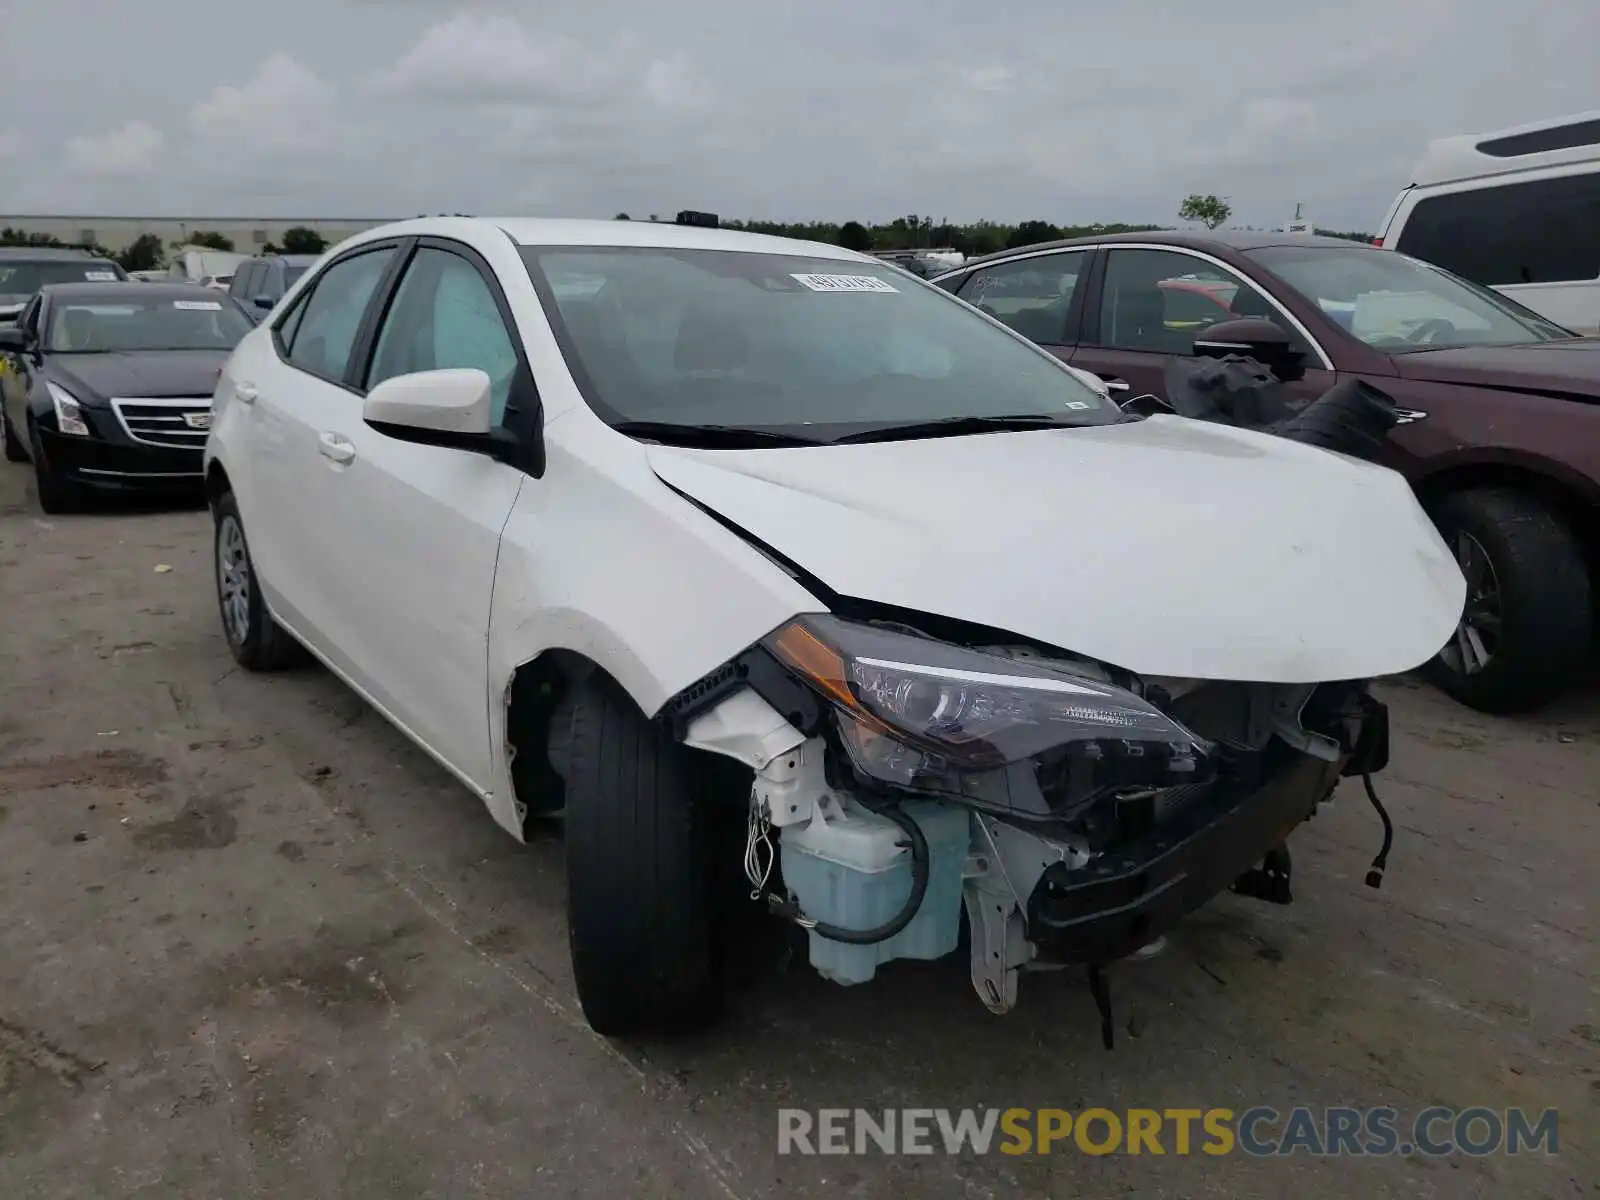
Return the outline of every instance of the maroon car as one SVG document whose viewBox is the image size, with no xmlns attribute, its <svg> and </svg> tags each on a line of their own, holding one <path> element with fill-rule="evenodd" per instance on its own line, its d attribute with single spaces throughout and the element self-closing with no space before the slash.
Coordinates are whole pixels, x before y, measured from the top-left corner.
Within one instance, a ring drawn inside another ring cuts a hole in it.
<svg viewBox="0 0 1600 1200">
<path fill-rule="evenodd" d="M 1458 633 L 1428 668 L 1441 688 L 1476 709 L 1506 711 L 1536 707 L 1565 690 L 1590 663 L 1596 627 L 1596 581 L 1600 579 L 1600 339 L 1579 337 L 1495 292 L 1405 255 L 1339 239 L 1272 233 L 1128 234 L 1035 245 L 973 260 L 933 280 L 1074 365 L 1098 375 L 1115 393 L 1164 395 L 1164 370 L 1175 356 L 1189 356 L 1212 324 L 1247 318 L 1270 320 L 1306 364 L 1303 378 L 1285 384 L 1294 400 L 1310 402 L 1343 377 L 1363 377 L 1406 411 L 1382 460 L 1407 476 L 1461 563 L 1470 588 Z"/>
</svg>

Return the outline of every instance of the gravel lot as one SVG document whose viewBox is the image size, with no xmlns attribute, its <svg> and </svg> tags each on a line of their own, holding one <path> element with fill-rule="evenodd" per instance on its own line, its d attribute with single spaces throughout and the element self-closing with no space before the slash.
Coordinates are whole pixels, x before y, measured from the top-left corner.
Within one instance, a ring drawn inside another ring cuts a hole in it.
<svg viewBox="0 0 1600 1200">
<path fill-rule="evenodd" d="M 234 670 L 213 609 L 207 514 L 173 509 L 42 519 L 24 467 L 0 471 L 0 1183 L 5 1200 L 29 1197 L 860 1197 L 1565 1197 L 1600 1193 L 1600 1018 L 1595 949 L 1600 817 L 1600 706 L 1593 693 L 1526 722 L 1483 719 L 1407 682 L 1386 688 L 1397 719 L 1395 762 L 1380 784 L 1400 829 L 1384 891 L 1361 886 L 1381 829 L 1357 786 L 1295 839 L 1297 904 L 1282 909 L 1225 897 L 1189 922 L 1162 956 L 1111 971 L 1121 1037 L 1103 1051 L 1089 991 L 1066 973 L 1025 978 L 1019 1011 L 993 1019 L 969 990 L 962 964 L 901 965 L 862 990 L 834 989 L 801 965 L 753 978 L 731 1024 L 693 1045 L 616 1045 L 594 1037 L 580 1019 L 568 972 L 559 830 L 524 847 L 503 836 L 477 802 L 320 668 L 264 679 Z M 1558 1157 L 1327 1160 L 1125 1156 L 793 1158 L 776 1155 L 778 1107 L 996 1106 L 1215 1107 L 1391 1104 L 1407 1114 L 1433 1104 L 1562 1110 Z"/>
</svg>

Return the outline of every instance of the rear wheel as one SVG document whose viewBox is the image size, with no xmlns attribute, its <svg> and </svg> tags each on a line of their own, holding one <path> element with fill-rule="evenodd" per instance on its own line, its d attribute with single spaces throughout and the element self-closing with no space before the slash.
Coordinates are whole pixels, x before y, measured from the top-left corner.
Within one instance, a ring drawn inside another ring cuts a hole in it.
<svg viewBox="0 0 1600 1200">
<path fill-rule="evenodd" d="M 693 755 L 647 719 L 619 686 L 597 672 L 573 688 L 552 718 L 549 758 L 566 783 L 565 833 L 570 947 L 579 1000 L 589 1025 L 605 1037 L 686 1033 L 711 1025 L 721 1012 L 722 961 L 714 932 L 715 890 L 711 854 L 718 837 L 711 803 Z"/>
<path fill-rule="evenodd" d="M 214 557 L 219 607 L 226 640 L 237 663 L 251 671 L 271 671 L 290 665 L 300 657 L 300 646 L 270 615 L 263 600 L 236 502 L 231 493 L 225 493 L 215 504 Z"/>
<path fill-rule="evenodd" d="M 1593 585 L 1578 538 L 1566 520 L 1539 499 L 1511 488 L 1482 488 L 1449 494 L 1433 506 L 1433 518 L 1467 579 L 1466 606 L 1456 632 L 1427 670 L 1431 678 L 1446 693 L 1479 711 L 1504 713 L 1530 710 L 1551 701 L 1571 687 L 1589 663 L 1593 634 Z"/>
</svg>

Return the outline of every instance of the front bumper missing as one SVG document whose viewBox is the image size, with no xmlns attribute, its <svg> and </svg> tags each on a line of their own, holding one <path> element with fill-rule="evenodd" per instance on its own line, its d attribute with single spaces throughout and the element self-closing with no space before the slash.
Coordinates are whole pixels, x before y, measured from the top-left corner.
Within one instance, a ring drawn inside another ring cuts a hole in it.
<svg viewBox="0 0 1600 1200">
<path fill-rule="evenodd" d="M 1194 803 L 1135 843 L 1103 854 L 1078 867 L 1059 861 L 1046 868 L 1027 899 L 1025 928 L 1041 959 L 1047 962 L 1097 964 L 1128 956 L 1167 931 L 1260 863 L 1336 787 L 1342 765 L 1301 755 L 1262 786 L 1242 796 L 1226 793 Z"/>
</svg>

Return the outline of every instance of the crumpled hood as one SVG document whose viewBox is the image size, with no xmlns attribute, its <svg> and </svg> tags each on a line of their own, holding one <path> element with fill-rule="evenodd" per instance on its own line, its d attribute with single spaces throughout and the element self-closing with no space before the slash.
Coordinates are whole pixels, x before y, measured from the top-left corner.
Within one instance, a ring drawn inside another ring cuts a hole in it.
<svg viewBox="0 0 1600 1200">
<path fill-rule="evenodd" d="M 1392 356 L 1402 377 L 1440 383 L 1561 392 L 1586 400 L 1600 401 L 1600 338 L 1509 346 L 1488 346 L 1416 351 Z"/>
<path fill-rule="evenodd" d="M 60 353 L 50 356 L 50 375 L 83 403 L 95 405 L 109 398 L 163 397 L 167 398 L 208 397 L 213 394 L 219 371 L 230 357 L 228 350 L 188 350 L 180 351 L 139 351 L 71 354 Z"/>
<path fill-rule="evenodd" d="M 1465 582 L 1454 560 L 1399 473 L 1276 437 L 1174 416 L 1120 425 L 816 448 L 707 451 L 650 445 L 647 455 L 658 477 L 784 555 L 838 594 L 987 625 L 1145 675 L 1289 683 L 1378 677 L 1410 670 L 1429 660 L 1451 637 L 1464 604 Z"/>
</svg>

